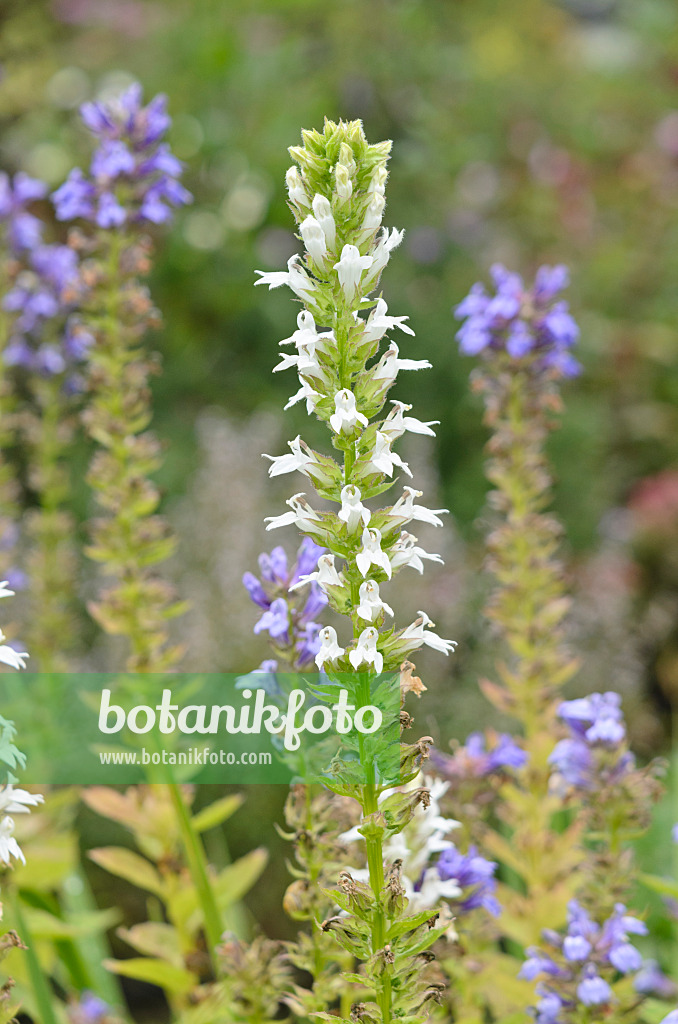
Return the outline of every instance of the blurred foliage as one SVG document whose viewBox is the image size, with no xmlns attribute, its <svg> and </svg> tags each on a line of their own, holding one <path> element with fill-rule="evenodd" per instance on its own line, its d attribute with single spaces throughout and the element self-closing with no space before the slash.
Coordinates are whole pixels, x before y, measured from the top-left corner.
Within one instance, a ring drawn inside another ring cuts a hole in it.
<svg viewBox="0 0 678 1024">
<path fill-rule="evenodd" d="M 156 272 L 155 293 L 167 321 L 161 341 L 166 373 L 156 387 L 157 424 L 174 443 L 163 481 L 171 493 L 180 490 L 192 457 L 191 424 L 196 410 L 214 402 L 243 413 L 265 403 L 280 406 L 291 383 L 269 375 L 277 342 L 294 323 L 287 296 L 279 294 L 264 306 L 252 291 L 253 269 L 279 267 L 295 247 L 283 186 L 287 146 L 296 142 L 301 125 L 320 125 L 324 117 L 363 117 L 369 137 L 394 139 L 387 222 L 407 229 L 406 243 L 389 272 L 386 297 L 413 318 L 417 331 L 411 355 L 430 355 L 437 373 L 407 383 L 420 410 L 442 421 L 438 452 L 450 506 L 464 527 L 482 504 L 481 428 L 466 386 L 468 364 L 456 355 L 450 308 L 497 258 L 529 274 L 539 262 L 561 260 L 573 267 L 572 303 L 583 327 L 584 378 L 574 386 L 566 428 L 554 444 L 560 507 L 576 547 L 592 545 L 604 510 L 623 499 L 632 482 L 676 458 L 678 386 L 675 351 L 678 176 L 678 12 L 672 0 L 579 0 L 561 4 L 532 0 L 497 8 L 490 0 L 377 0 L 319 4 L 313 0 L 203 0 L 199 5 L 180 0 L 52 0 L 6 4 L 0 97 L 2 163 L 41 174 L 56 184 L 86 149 L 72 109 L 93 93 L 138 76 L 149 93 L 168 91 L 174 118 L 172 146 L 186 162 L 196 204 L 184 216 Z"/>
<path fill-rule="evenodd" d="M 75 112 L 81 101 L 139 78 L 148 94 L 168 92 L 173 116 L 172 147 L 184 161 L 195 204 L 182 214 L 168 244 L 162 247 L 151 287 L 166 324 L 156 341 L 164 357 L 164 375 L 154 383 L 155 427 L 170 442 L 161 480 L 169 504 L 183 498 L 196 463 L 195 419 L 208 406 L 220 406 L 243 420 L 265 407 L 279 411 L 294 387 L 289 375 L 271 375 L 279 340 L 292 332 L 295 312 L 287 294 L 275 291 L 264 304 L 253 289 L 254 269 L 278 269 L 298 246 L 285 200 L 286 147 L 297 142 L 301 126 L 320 126 L 324 117 L 363 118 L 369 139 L 394 139 L 386 223 L 407 229 L 405 241 L 391 262 L 384 292 L 395 314 L 409 314 L 417 334 L 405 354 L 432 359 L 436 371 L 409 377 L 405 395 L 422 419 L 441 419 L 436 452 L 443 496 L 464 536 L 477 546 L 476 520 L 485 493 L 479 404 L 468 392 L 470 362 L 457 355 L 451 309 L 496 259 L 529 276 L 541 262 L 567 262 L 572 270 L 571 304 L 582 327 L 583 376 L 567 388 L 565 424 L 552 440 L 557 514 L 564 520 L 576 568 L 603 548 L 588 594 L 593 625 L 602 624 L 614 588 L 632 595 L 640 571 L 639 615 L 644 634 L 636 638 L 613 608 L 617 629 L 634 642 L 640 671 L 657 662 L 675 625 L 665 619 L 678 600 L 675 573 L 657 572 L 645 551 L 625 552 L 631 526 L 620 512 L 639 482 L 674 465 L 678 455 L 678 8 L 673 0 L 529 0 L 497 6 L 494 0 L 199 0 L 5 0 L 0 11 L 0 167 L 26 170 L 57 185 L 88 149 Z M 259 840 L 273 841 L 269 812 L 283 794 L 259 794 L 259 811 L 240 824 L 232 842 L 237 856 Z M 476 624 L 462 640 L 455 671 L 470 681 L 477 674 L 474 650 L 487 646 Z M 275 886 L 252 893 L 252 907 L 261 919 L 272 914 L 285 879 L 281 858 L 274 855 Z M 285 437 L 301 431 L 313 445 L 315 425 L 298 405 L 287 417 Z M 481 705 L 465 695 L 464 708 L 443 708 L 462 732 Z M 648 869 L 666 872 L 666 848 L 647 844 Z M 465 609 L 477 624 L 482 596 L 472 582 Z M 86 452 L 74 456 L 74 480 L 81 479 Z M 610 647 L 604 649 L 605 686 L 616 684 L 610 676 Z M 648 726 L 645 751 L 658 741 L 659 731 Z M 74 493 L 83 517 L 86 495 L 81 484 Z M 272 917 L 271 933 L 286 927 Z M 667 530 L 675 535 L 678 510 Z"/>
</svg>

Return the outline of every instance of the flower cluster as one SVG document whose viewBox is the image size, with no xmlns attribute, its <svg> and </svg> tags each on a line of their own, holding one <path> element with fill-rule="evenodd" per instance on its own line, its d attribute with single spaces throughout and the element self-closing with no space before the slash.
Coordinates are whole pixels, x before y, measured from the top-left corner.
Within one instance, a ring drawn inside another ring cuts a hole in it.
<svg viewBox="0 0 678 1024">
<path fill-rule="evenodd" d="M 111 1007 L 105 1002 L 93 993 L 89 991 L 84 991 L 76 1002 L 69 1006 L 67 1011 L 69 1024 L 105 1024 L 113 1020 Z"/>
<path fill-rule="evenodd" d="M 9 257 L 6 270 L 9 286 L 2 300 L 3 309 L 9 314 L 9 331 L 3 347 L 3 361 L 7 367 L 19 366 L 42 375 L 54 375 L 62 373 L 68 365 L 84 359 L 92 339 L 80 326 L 74 312 L 83 288 L 77 253 L 70 245 L 44 243 L 43 235 L 44 223 L 27 209 L 30 204 L 47 196 L 47 184 L 18 172 L 12 181 L 5 175 L 0 175 L 0 221 L 3 225 L 6 250 Z"/>
<path fill-rule="evenodd" d="M 535 1013 L 537 1024 L 560 1024 L 581 1019 L 578 1008 L 582 1006 L 599 1010 L 601 1020 L 606 1018 L 616 998 L 612 985 L 617 974 L 630 975 L 642 967 L 641 955 L 630 940 L 630 936 L 647 934 L 647 926 L 636 917 L 627 914 L 624 904 L 617 904 L 612 915 L 601 924 L 594 921 L 576 900 L 568 904 L 567 932 L 564 936 L 552 931 L 545 931 L 543 936 L 547 951 L 540 948 L 531 948 L 519 975 L 526 980 L 545 979 L 536 987 L 540 998 Z"/>
<path fill-rule="evenodd" d="M 596 789 L 619 780 L 634 768 L 634 758 L 624 745 L 626 733 L 621 706 L 621 699 L 618 693 L 610 691 L 605 693 L 594 693 L 584 698 L 562 702 L 558 709 L 558 715 L 567 726 L 570 733 L 569 737 L 558 742 L 548 760 L 554 771 L 556 787 L 563 786 L 585 791 Z"/>
<path fill-rule="evenodd" d="M 488 750 L 486 734 L 479 732 L 474 732 L 468 736 L 465 744 L 457 748 L 451 756 L 437 751 L 433 753 L 432 759 L 439 771 L 448 778 L 455 780 L 481 779 L 496 774 L 501 774 L 507 769 L 522 769 L 529 759 L 529 755 L 519 746 L 514 737 L 505 733 L 492 736 L 492 743 Z"/>
<path fill-rule="evenodd" d="M 425 776 L 398 790 L 384 790 L 379 799 L 379 807 L 388 807 L 389 798 L 398 793 L 411 794 L 415 802 L 422 792 L 420 785 L 426 786 L 427 796 L 417 802 L 412 817 L 401 831 L 391 836 L 383 848 L 387 862 L 400 864 L 400 881 L 410 902 L 410 909 L 414 912 L 434 908 L 443 900 L 447 901 L 457 916 L 481 907 L 496 917 L 501 911 L 494 894 L 497 885 L 494 876 L 497 864 L 483 858 L 472 845 L 465 855 L 448 839 L 449 834 L 460 827 L 460 822 L 444 816 L 440 804 L 449 787 L 449 782 Z M 346 843 L 360 840 L 362 836 L 358 826 L 339 837 Z M 359 880 L 367 879 L 367 870 L 352 869 L 351 874 Z"/>
<path fill-rule="evenodd" d="M 403 631 L 379 630 L 392 611 L 381 597 L 380 586 L 399 568 L 409 565 L 421 573 L 424 560 L 440 561 L 440 557 L 424 551 L 404 527 L 414 520 L 442 526 L 441 514 L 416 503 L 421 493 L 408 485 L 393 505 L 375 514 L 364 502 L 392 484 L 395 471 L 412 472 L 391 447 L 406 431 L 432 435 L 432 425 L 409 415 L 410 406 L 396 400 L 388 414 L 378 417 L 399 371 L 429 368 L 429 361 L 401 358 L 397 343 L 391 339 L 377 359 L 382 340 L 395 329 L 413 336 L 405 317 L 389 315 L 385 300 L 365 298 L 375 287 L 403 233 L 382 227 L 388 146 L 366 146 L 360 124 L 338 125 L 327 122 L 324 134 L 304 133 L 304 146 L 289 150 L 302 169 L 290 168 L 287 177 L 289 197 L 306 250 L 304 257 L 292 256 L 286 271 L 260 272 L 259 283 L 275 288 L 286 284 L 307 307 L 298 315 L 297 330 L 280 344 L 294 346 L 296 353 L 283 356 L 276 370 L 295 367 L 300 386 L 287 405 L 306 400 L 307 409 L 329 424 L 334 446 L 345 454 L 343 471 L 336 461 L 311 449 L 299 436 L 290 442 L 290 454 L 271 457 L 270 476 L 297 471 L 311 481 L 320 495 L 340 505 L 337 512 L 315 512 L 301 492 L 288 499 L 290 511 L 267 519 L 269 530 L 292 524 L 329 550 L 314 577 L 336 612 L 350 614 L 357 634 L 350 648 L 340 646 L 334 627 L 323 628 L 316 664 L 350 672 L 368 666 L 380 672 L 386 660 L 393 666 L 425 643 L 446 654 L 455 646 L 432 632 L 433 624 L 425 613 Z M 339 552 L 346 562 L 342 570 L 335 562 Z"/>
<path fill-rule="evenodd" d="M 497 294 L 489 295 L 482 284 L 478 283 L 455 309 L 455 316 L 464 322 L 457 334 L 461 351 L 468 355 L 501 351 L 506 353 L 513 359 L 536 358 L 540 366 L 548 367 L 565 376 L 575 376 L 581 368 L 570 352 L 578 337 L 579 330 L 569 311 L 567 301 L 556 301 L 556 296 L 568 285 L 568 272 L 565 266 L 543 266 L 538 270 L 533 287 L 527 290 L 520 276 L 497 264 L 490 269 Z"/>
<path fill-rule="evenodd" d="M 290 668 L 301 671 L 311 667 L 320 649 L 320 625 L 313 620 L 327 604 L 328 599 L 316 580 L 320 558 L 326 557 L 326 550 L 307 537 L 302 540 L 295 563 L 289 565 L 285 550 L 279 546 L 259 556 L 259 578 L 249 571 L 244 574 L 243 582 L 252 601 L 264 611 L 254 628 L 255 635 L 266 631 L 276 656 Z M 275 671 L 278 662 L 269 660 L 262 665 L 263 670 Z"/>
<path fill-rule="evenodd" d="M 166 109 L 166 98 L 160 94 L 143 107 L 141 86 L 135 83 L 119 96 L 109 101 L 85 103 L 81 109 L 82 120 L 98 143 L 92 158 L 88 176 L 79 167 L 72 170 L 66 181 L 52 196 L 59 220 L 85 219 L 103 228 L 119 228 L 129 222 L 164 223 L 172 218 L 172 207 L 184 205 L 191 201 L 190 193 L 179 182 L 183 167 L 163 140 L 171 122 Z"/>
</svg>

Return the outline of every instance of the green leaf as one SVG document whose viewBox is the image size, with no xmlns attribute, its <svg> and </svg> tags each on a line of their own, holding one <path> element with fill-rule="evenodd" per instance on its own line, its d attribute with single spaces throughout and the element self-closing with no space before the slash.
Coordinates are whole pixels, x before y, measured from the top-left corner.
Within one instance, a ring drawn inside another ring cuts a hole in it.
<svg viewBox="0 0 678 1024">
<path fill-rule="evenodd" d="M 174 993 L 185 994 L 191 991 L 198 983 L 197 977 L 183 967 L 176 967 L 164 960 L 151 958 L 133 958 L 122 961 L 107 959 L 103 964 L 112 972 L 126 977 L 147 982 Z"/>
<path fill-rule="evenodd" d="M 661 878 L 657 876 L 642 874 L 640 878 L 641 883 L 651 890 L 665 896 L 668 896 L 674 899 L 678 899 L 678 883 L 674 881 Z"/>
<path fill-rule="evenodd" d="M 176 930 L 171 925 L 160 922 L 144 922 L 128 928 L 119 928 L 117 933 L 126 942 L 139 952 L 167 962 L 178 968 L 183 968 L 183 960 L 181 948 Z"/>
<path fill-rule="evenodd" d="M 162 899 L 166 896 L 164 884 L 162 878 L 153 865 L 138 854 L 124 848 L 109 847 L 90 850 L 89 856 L 96 863 L 113 874 L 126 880 L 138 887 L 154 893 Z"/>
<path fill-rule="evenodd" d="M 221 910 L 238 901 L 254 884 L 258 879 L 263 871 L 268 859 L 268 851 L 263 848 L 257 848 L 222 870 L 214 883 L 215 895 Z"/>
<path fill-rule="evenodd" d="M 242 804 L 244 799 L 241 794 L 234 794 L 225 797 L 207 806 L 192 817 L 192 824 L 197 832 L 204 832 L 219 825 L 230 817 Z"/>
</svg>

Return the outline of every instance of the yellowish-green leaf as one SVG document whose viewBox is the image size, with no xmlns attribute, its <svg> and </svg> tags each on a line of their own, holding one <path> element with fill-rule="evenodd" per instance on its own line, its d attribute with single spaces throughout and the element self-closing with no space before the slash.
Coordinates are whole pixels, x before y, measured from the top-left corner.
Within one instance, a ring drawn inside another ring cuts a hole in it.
<svg viewBox="0 0 678 1024">
<path fill-rule="evenodd" d="M 92 849 L 89 855 L 97 864 L 113 874 L 126 880 L 138 887 L 152 892 L 161 898 L 165 897 L 165 888 L 162 878 L 159 873 L 151 863 L 132 851 L 124 848 L 110 847 Z"/>
<path fill-rule="evenodd" d="M 119 928 L 118 933 L 120 937 L 139 952 L 166 961 L 174 966 L 179 968 L 183 967 L 183 959 L 177 932 L 171 925 L 160 922 L 144 922 L 129 928 Z"/>
<path fill-rule="evenodd" d="M 164 960 L 152 958 L 133 958 L 121 961 L 109 959 L 104 961 L 104 966 L 114 973 L 155 985 L 172 993 L 185 994 L 191 991 L 198 983 L 198 978 L 185 968 L 174 966 Z"/>
<path fill-rule="evenodd" d="M 242 805 L 244 797 L 240 794 L 233 794 L 216 801 L 199 811 L 192 819 L 193 827 L 200 833 L 219 825 L 226 820 Z"/>
</svg>

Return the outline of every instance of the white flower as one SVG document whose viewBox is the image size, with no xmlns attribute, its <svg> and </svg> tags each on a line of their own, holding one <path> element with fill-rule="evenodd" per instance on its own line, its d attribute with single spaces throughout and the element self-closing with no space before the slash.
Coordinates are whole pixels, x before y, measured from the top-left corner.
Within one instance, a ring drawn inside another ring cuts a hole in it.
<svg viewBox="0 0 678 1024">
<path fill-rule="evenodd" d="M 26 668 L 25 660 L 30 656 L 27 652 L 17 652 L 11 647 L 2 643 L 6 638 L 0 628 L 0 662 L 1 662 L 17 670 Z"/>
<path fill-rule="evenodd" d="M 15 592 L 7 587 L 8 581 L 6 580 L 0 582 L 0 598 L 8 596 L 14 596 Z"/>
<path fill-rule="evenodd" d="M 353 187 L 348 168 L 341 163 L 337 163 L 335 170 L 335 186 L 338 197 L 343 202 L 348 201 L 351 197 L 353 191 Z"/>
<path fill-rule="evenodd" d="M 447 655 L 457 647 L 457 642 L 443 639 L 430 629 L 435 625 L 426 613 L 420 610 L 417 615 L 421 616 L 398 636 L 398 641 L 408 640 L 417 645 L 412 647 L 413 651 L 423 644 Z"/>
<path fill-rule="evenodd" d="M 288 443 L 292 453 L 276 457 L 265 454 L 261 456 L 271 460 L 272 464 L 269 468 L 269 476 L 273 477 L 298 470 L 309 477 L 308 467 L 315 464 L 315 460 L 308 447 L 299 435 Z M 302 450 L 302 444 L 306 450 Z"/>
<path fill-rule="evenodd" d="M 317 346 L 322 336 L 318 336 L 314 342 L 300 345 L 296 354 L 282 354 L 280 361 L 273 369 L 274 373 L 295 366 L 300 377 L 311 376 L 324 379 L 324 373 L 318 361 L 316 353 Z"/>
<path fill-rule="evenodd" d="M 399 354 L 399 350 L 397 344 L 391 340 L 389 349 L 381 358 L 372 371 L 372 377 L 376 380 L 382 380 L 395 381 L 397 374 L 400 370 L 414 370 L 431 368 L 432 364 L 427 360 L 400 359 Z"/>
<path fill-rule="evenodd" d="M 361 256 L 357 246 L 350 244 L 345 244 L 342 250 L 340 259 L 334 266 L 338 273 L 339 281 L 346 297 L 349 301 L 353 300 L 358 290 L 361 278 L 364 271 L 371 267 L 374 258 L 369 255 Z"/>
<path fill-rule="evenodd" d="M 394 613 L 392 608 L 380 598 L 379 587 L 377 582 L 371 580 L 367 580 L 361 584 L 359 594 L 359 604 L 357 608 L 357 614 L 362 618 L 370 622 L 374 622 L 383 611 L 392 617 Z"/>
<path fill-rule="evenodd" d="M 368 206 L 360 229 L 367 235 L 371 235 L 381 224 L 382 219 L 385 207 L 385 201 L 383 193 L 375 192 Z"/>
<path fill-rule="evenodd" d="M 404 566 L 408 566 L 423 574 L 424 569 L 423 560 L 429 560 L 440 564 L 444 564 L 442 557 L 438 554 L 427 552 L 417 545 L 417 537 L 403 530 L 391 550 L 390 557 L 391 564 L 394 569 Z"/>
<path fill-rule="evenodd" d="M 403 322 L 410 318 L 406 316 L 395 317 L 387 315 L 387 304 L 383 298 L 379 298 L 375 306 L 368 317 L 363 334 L 363 341 L 370 341 L 380 340 L 386 332 L 396 327 L 408 334 L 414 336 L 414 331 Z"/>
<path fill-rule="evenodd" d="M 313 215 L 308 215 L 300 225 L 300 233 L 306 249 L 315 263 L 321 266 L 323 266 L 327 252 L 327 246 L 324 232 L 320 224 Z"/>
<path fill-rule="evenodd" d="M 306 400 L 307 411 L 310 415 L 314 411 L 316 402 L 320 397 L 319 393 L 314 390 L 309 383 L 304 382 L 299 389 L 288 401 L 284 408 L 284 412 L 302 400 Z"/>
<path fill-rule="evenodd" d="M 401 520 L 405 522 L 414 520 L 429 523 L 435 526 L 442 526 L 443 523 L 438 514 L 449 513 L 447 509 L 430 510 L 423 506 L 414 503 L 414 499 L 423 493 L 409 486 L 404 486 L 403 495 L 394 505 L 389 514 L 389 519 Z"/>
<path fill-rule="evenodd" d="M 294 293 L 304 301 L 310 302 L 314 301 L 314 293 L 317 289 L 314 281 L 298 263 L 299 257 L 296 253 L 288 261 L 288 270 L 270 272 L 254 271 L 261 276 L 255 285 L 266 284 L 271 290 L 284 285 L 289 286 Z"/>
<path fill-rule="evenodd" d="M 450 899 L 458 897 L 462 894 L 462 890 L 455 879 L 442 880 L 440 876 L 437 867 L 433 866 L 426 869 L 423 875 L 418 890 L 413 893 L 413 905 L 410 909 L 415 912 L 425 910 L 432 909 L 438 905 L 442 899 Z"/>
<path fill-rule="evenodd" d="M 277 516 L 266 517 L 264 521 L 268 523 L 266 527 L 267 531 L 288 525 L 297 524 L 302 532 L 316 533 L 318 529 L 316 524 L 321 521 L 319 515 L 313 510 L 305 499 L 304 492 L 299 492 L 286 501 L 292 510 Z"/>
<path fill-rule="evenodd" d="M 313 315 L 307 310 L 302 310 L 297 317 L 297 330 L 289 337 L 280 341 L 279 345 L 289 344 L 292 343 L 299 347 L 303 345 L 313 344 L 317 342 L 318 336 Z"/>
<path fill-rule="evenodd" d="M 342 581 L 335 567 L 335 556 L 329 553 L 321 556 L 318 560 L 318 570 L 306 575 L 302 575 L 296 583 L 289 587 L 290 592 L 295 590 L 305 585 L 310 582 L 316 581 L 323 589 L 328 586 L 343 586 Z"/>
<path fill-rule="evenodd" d="M 0 814 L 30 813 L 29 808 L 35 806 L 44 802 L 44 797 L 39 794 L 33 794 L 23 789 L 15 789 L 12 784 L 8 784 L 0 789 Z"/>
<path fill-rule="evenodd" d="M 373 260 L 368 279 L 370 283 L 376 279 L 389 261 L 391 251 L 401 243 L 404 236 L 404 230 L 398 231 L 394 228 L 389 232 L 388 228 L 383 228 L 381 236 L 373 253 Z"/>
<path fill-rule="evenodd" d="M 390 580 L 392 573 L 391 565 L 387 553 L 381 549 L 381 532 L 377 529 L 364 528 L 362 539 L 363 548 L 356 556 L 356 564 L 363 577 L 366 577 L 372 565 L 380 567 Z"/>
<path fill-rule="evenodd" d="M 355 395 L 349 389 L 341 389 L 335 396 L 335 412 L 330 417 L 330 424 L 335 433 L 352 432 L 358 423 L 367 426 L 368 422 L 367 418 L 357 410 Z"/>
<path fill-rule="evenodd" d="M 371 517 L 371 511 L 361 503 L 361 492 L 355 485 L 346 485 L 341 492 L 341 508 L 338 514 L 338 518 L 346 523 L 348 532 L 352 533 L 356 531 L 360 525 L 367 526 Z"/>
<path fill-rule="evenodd" d="M 13 836 L 14 822 L 10 816 L 6 816 L 0 822 L 0 860 L 9 866 L 12 857 L 22 861 L 25 865 L 25 858 L 16 840 Z"/>
<path fill-rule="evenodd" d="M 385 186 L 388 174 L 385 166 L 379 166 L 374 172 L 367 190 L 370 194 L 375 193 L 383 195 L 385 192 Z"/>
<path fill-rule="evenodd" d="M 385 434 L 377 430 L 375 440 L 375 446 L 369 460 L 369 465 L 373 467 L 377 472 L 386 474 L 389 477 L 393 475 L 394 466 L 400 467 L 407 475 L 412 476 L 409 466 L 404 462 L 398 454 L 391 451 L 391 439 Z"/>
<path fill-rule="evenodd" d="M 336 243 L 336 226 L 329 200 L 325 197 L 316 193 L 313 200 L 312 206 L 315 217 L 322 229 L 329 249 L 333 250 Z"/>
<path fill-rule="evenodd" d="M 373 665 L 377 673 L 381 673 L 383 669 L 383 655 L 378 651 L 376 646 L 379 635 L 377 630 L 373 627 L 367 627 L 360 635 L 357 642 L 357 646 L 349 652 L 349 660 L 354 669 L 358 670 L 361 665 Z"/>
<path fill-rule="evenodd" d="M 320 670 L 327 661 L 332 662 L 344 655 L 345 650 L 338 645 L 336 632 L 333 627 L 327 626 L 320 630 L 319 636 L 321 641 L 321 646 L 315 659 L 316 664 Z"/>
<path fill-rule="evenodd" d="M 393 440 L 401 436 L 407 431 L 418 434 L 435 436 L 435 432 L 430 428 L 437 424 L 441 421 L 431 421 L 423 422 L 414 417 L 403 414 L 413 407 L 397 400 L 392 400 L 393 408 L 380 427 L 381 431 Z"/>
<path fill-rule="evenodd" d="M 290 201 L 299 209 L 303 211 L 308 207 L 308 196 L 298 169 L 296 166 L 291 166 L 286 173 L 286 183 L 288 190 Z"/>
</svg>

